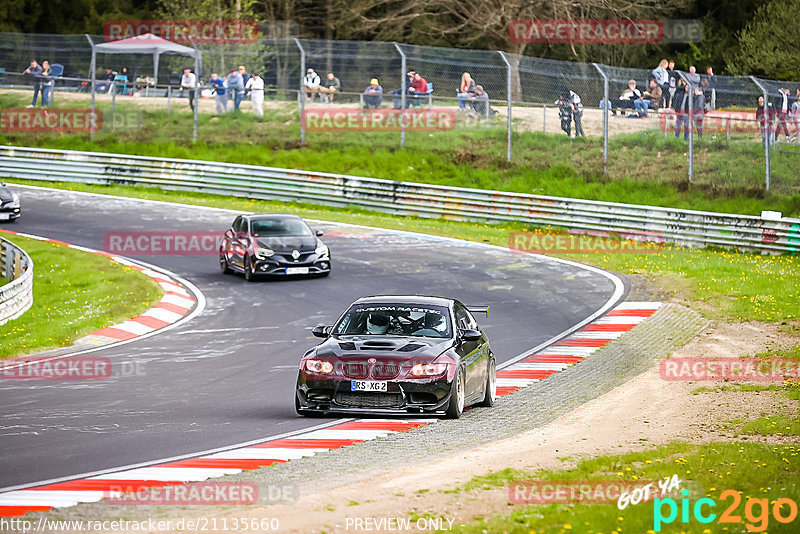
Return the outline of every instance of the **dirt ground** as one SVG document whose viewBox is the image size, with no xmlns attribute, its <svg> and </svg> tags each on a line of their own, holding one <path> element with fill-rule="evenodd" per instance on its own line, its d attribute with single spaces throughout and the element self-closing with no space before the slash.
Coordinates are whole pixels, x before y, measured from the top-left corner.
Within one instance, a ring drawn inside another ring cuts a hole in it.
<svg viewBox="0 0 800 534">
<path fill-rule="evenodd" d="M 692 391 L 705 383 L 668 382 L 661 379 L 655 367 L 633 380 L 586 404 L 542 428 L 434 462 L 403 469 L 367 480 L 304 496 L 294 504 L 248 507 L 215 514 L 216 518 L 279 518 L 281 532 L 356 532 L 356 520 L 419 517 L 445 517 L 441 528 L 472 522 L 477 517 L 486 517 L 511 511 L 507 488 L 454 493 L 443 492 L 462 486 L 474 477 L 509 468 L 531 472 L 542 469 L 571 468 L 580 458 L 645 450 L 676 440 L 698 443 L 734 439 L 734 430 L 728 422 L 733 419 L 752 420 L 764 413 L 795 415 L 798 404 L 773 391 L 749 392 L 723 391 L 693 395 Z M 797 344 L 797 338 L 782 332 L 775 326 L 756 323 L 734 324 L 721 323 L 708 327 L 672 357 L 728 356 L 752 354 L 768 349 L 787 349 Z M 373 526 L 371 532 L 389 531 Z M 774 443 L 774 437 L 762 439 Z M 749 441 L 760 441 L 751 435 Z"/>
</svg>

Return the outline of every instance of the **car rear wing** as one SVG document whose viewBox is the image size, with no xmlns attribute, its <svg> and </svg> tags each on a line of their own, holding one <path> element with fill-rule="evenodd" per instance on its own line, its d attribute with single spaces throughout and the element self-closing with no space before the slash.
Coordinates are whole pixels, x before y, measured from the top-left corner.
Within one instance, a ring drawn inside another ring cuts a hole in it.
<svg viewBox="0 0 800 534">
<path fill-rule="evenodd" d="M 490 306 L 467 306 L 467 310 L 471 312 L 472 313 L 485 313 L 486 317 L 490 316 L 489 315 L 489 312 Z"/>
</svg>

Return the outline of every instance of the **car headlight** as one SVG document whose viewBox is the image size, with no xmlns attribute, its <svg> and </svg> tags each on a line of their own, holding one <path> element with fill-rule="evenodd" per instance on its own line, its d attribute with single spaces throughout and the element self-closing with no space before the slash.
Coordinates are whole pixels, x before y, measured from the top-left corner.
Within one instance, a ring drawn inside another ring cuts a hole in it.
<svg viewBox="0 0 800 534">
<path fill-rule="evenodd" d="M 322 257 L 328 256 L 329 252 L 329 250 L 327 246 L 323 244 L 320 244 L 315 250 L 315 254 Z"/>
<path fill-rule="evenodd" d="M 257 247 L 255 253 L 256 257 L 260 258 L 261 259 L 270 257 L 274 255 L 274 251 L 270 249 L 262 247 Z"/>
<path fill-rule="evenodd" d="M 444 374 L 447 370 L 448 364 L 444 363 L 431 363 L 427 364 L 415 364 L 411 370 L 411 375 L 416 377 L 437 376 Z"/>
<path fill-rule="evenodd" d="M 305 367 L 309 372 L 323 374 L 330 374 L 333 370 L 333 364 L 328 361 L 311 359 L 306 361 Z"/>
<path fill-rule="evenodd" d="M 20 207 L 19 197 L 17 193 L 12 193 L 12 200 L 9 207 L 16 208 Z"/>
</svg>

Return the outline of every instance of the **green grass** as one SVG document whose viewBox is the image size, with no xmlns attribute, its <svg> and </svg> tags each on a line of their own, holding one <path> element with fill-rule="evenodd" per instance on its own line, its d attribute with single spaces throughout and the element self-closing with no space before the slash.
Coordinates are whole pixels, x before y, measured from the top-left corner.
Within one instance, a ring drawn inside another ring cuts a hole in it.
<svg viewBox="0 0 800 534">
<path fill-rule="evenodd" d="M 737 321 L 781 322 L 796 325 L 800 316 L 800 256 L 766 256 L 711 249 L 697 249 L 674 246 L 659 251 L 655 254 L 573 255 L 564 257 L 625 274 L 639 274 L 656 282 L 710 318 Z M 523 224 L 504 224 L 492 225 L 388 215 L 356 209 L 339 209 L 292 203 L 284 203 L 197 193 L 166 191 L 155 188 L 144 188 L 30 181 L 10 179 L 11 183 L 23 183 L 64 188 L 74 190 L 218 207 L 246 211 L 269 212 L 293 212 L 304 217 L 440 235 L 508 247 L 510 232 L 530 229 Z"/>
<path fill-rule="evenodd" d="M 150 308 L 163 294 L 162 290 L 149 278 L 135 269 L 115 263 L 105 256 L 74 250 L 64 246 L 2 233 L 3 237 L 13 242 L 29 253 L 34 263 L 34 305 L 20 317 L 0 326 L 0 358 L 33 353 L 51 348 L 70 345 L 75 339 L 104 327 L 121 322 Z"/>
<path fill-rule="evenodd" d="M 694 183 L 687 183 L 686 143 L 653 131 L 613 136 L 610 142 L 609 176 L 602 175 L 602 138 L 570 139 L 565 136 L 527 132 L 514 133 L 512 162 L 505 162 L 505 128 L 458 128 L 454 131 L 430 133 L 408 132 L 406 149 L 399 149 L 397 133 L 308 133 L 306 145 L 299 144 L 299 126 L 293 104 L 266 110 L 262 121 L 250 114 L 199 115 L 199 143 L 191 143 L 191 115 L 178 104 L 182 111 L 169 114 L 164 110 L 142 110 L 121 98 L 117 105 L 120 112 L 139 110 L 143 119 L 139 127 L 103 128 L 91 142 L 86 134 L 48 134 L 6 133 L 0 135 L 0 143 L 32 146 L 243 163 L 436 184 L 724 212 L 758 214 L 767 208 L 796 216 L 800 211 L 800 157 L 777 153 L 772 157 L 773 187 L 771 193 L 764 193 L 763 153 L 759 143 L 748 141 L 726 142 L 721 138 L 699 140 L 696 150 Z M 0 107 L 18 107 L 26 104 L 28 95 L 0 94 Z M 102 98 L 99 105 L 109 124 L 109 104 Z M 72 107 L 85 107 L 87 103 L 71 102 Z"/>
<path fill-rule="evenodd" d="M 541 471 L 534 475 L 521 473 L 511 477 L 503 475 L 499 478 L 508 482 L 534 480 L 565 481 L 621 481 L 634 486 L 645 480 L 659 480 L 676 475 L 682 481 L 681 488 L 688 488 L 690 506 L 703 497 L 713 498 L 718 504 L 714 511 L 718 516 L 732 501 L 719 498 L 722 491 L 729 489 L 741 492 L 742 501 L 737 510 L 743 521 L 749 522 L 743 512 L 745 504 L 750 498 L 767 499 L 771 503 L 778 498 L 791 498 L 797 501 L 800 470 L 799 447 L 794 445 L 768 445 L 748 443 L 714 443 L 705 445 L 671 444 L 648 451 L 583 460 L 573 469 L 561 471 Z M 566 504 L 521 505 L 509 513 L 477 521 L 455 530 L 466 533 L 504 532 L 537 533 L 648 533 L 654 530 L 654 502 L 645 502 L 618 510 L 617 503 L 585 504 L 575 502 Z M 689 522 L 682 525 L 680 512 L 674 522 L 663 527 L 662 532 L 684 532 L 695 533 L 729 531 L 733 532 L 746 531 L 743 524 L 722 525 L 715 521 L 705 526 L 690 516 Z M 796 532 L 797 521 L 782 525 L 770 517 L 768 523 L 768 532 Z M 466 485 L 480 488 L 482 483 L 473 481 Z M 675 500 L 680 510 L 680 496 L 672 494 Z M 750 523 L 759 526 L 761 521 L 757 520 Z M 752 509 L 758 516 L 758 507 Z"/>
</svg>

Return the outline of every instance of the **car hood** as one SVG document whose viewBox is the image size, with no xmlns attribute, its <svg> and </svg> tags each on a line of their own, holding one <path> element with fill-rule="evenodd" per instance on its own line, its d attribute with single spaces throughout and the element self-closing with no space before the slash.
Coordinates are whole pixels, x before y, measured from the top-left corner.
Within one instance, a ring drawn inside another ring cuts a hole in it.
<svg viewBox="0 0 800 534">
<path fill-rule="evenodd" d="M 0 186 L 0 201 L 5 202 L 10 202 L 12 199 L 12 193 L 10 189 L 6 186 Z"/>
<path fill-rule="evenodd" d="M 286 236 L 284 237 L 258 237 L 257 240 L 260 246 L 270 249 L 278 253 L 290 253 L 295 250 L 303 252 L 313 251 L 317 246 L 318 239 L 314 236 Z"/>
<path fill-rule="evenodd" d="M 336 357 L 343 360 L 355 360 L 367 358 L 374 358 L 378 360 L 391 360 L 395 361 L 413 359 L 433 360 L 452 346 L 454 340 L 447 338 L 403 337 L 393 336 L 348 336 L 340 338 L 331 337 L 316 348 L 317 356 Z"/>
</svg>

